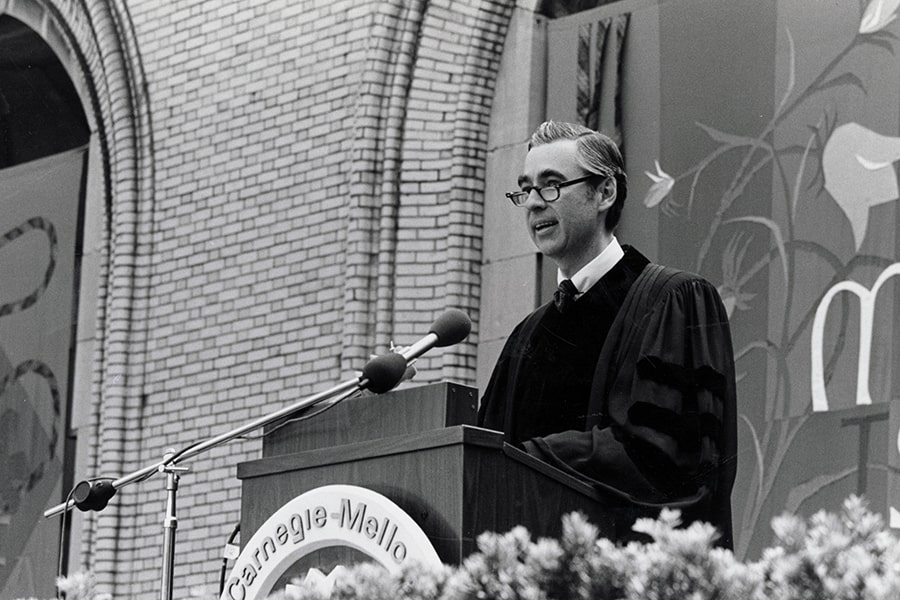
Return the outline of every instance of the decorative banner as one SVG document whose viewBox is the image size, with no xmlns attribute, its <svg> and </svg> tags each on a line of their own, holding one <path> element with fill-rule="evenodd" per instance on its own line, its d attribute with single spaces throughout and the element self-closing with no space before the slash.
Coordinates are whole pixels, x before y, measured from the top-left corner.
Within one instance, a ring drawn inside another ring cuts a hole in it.
<svg viewBox="0 0 900 600">
<path fill-rule="evenodd" d="M 321 548 L 345 546 L 359 551 L 392 572 L 397 572 L 406 561 L 440 565 L 441 561 L 426 535 L 409 515 L 389 499 L 371 490 L 349 485 L 330 485 L 314 489 L 292 499 L 272 514 L 245 545 L 234 566 L 223 590 L 221 600 L 251 600 L 268 596 L 281 575 L 299 559 Z"/>
<path fill-rule="evenodd" d="M 738 381 L 738 470 L 733 503 L 736 556 L 752 557 L 771 544 L 771 519 L 786 510 L 808 515 L 823 509 L 837 510 L 848 494 L 863 495 L 873 508 L 900 527 L 900 432 L 894 406 L 900 398 L 900 379 L 897 374 L 900 273 L 900 206 L 897 51 L 900 1 L 824 2 L 809 0 L 762 2 L 673 0 L 659 3 L 615 3 L 548 22 L 548 70 L 547 117 L 576 121 L 577 82 L 590 74 L 571 40 L 575 23 L 607 20 L 625 10 L 631 11 L 623 55 L 621 88 L 630 192 L 618 238 L 639 248 L 653 260 L 701 274 L 717 287 L 730 318 Z"/>
<path fill-rule="evenodd" d="M 0 503 L 0 598 L 41 597 L 54 594 L 53 579 L 56 572 L 60 520 L 42 520 L 41 510 L 60 501 L 70 362 L 72 353 L 76 278 L 79 211 L 82 203 L 86 148 L 81 148 L 0 170 L 0 354 Z"/>
</svg>

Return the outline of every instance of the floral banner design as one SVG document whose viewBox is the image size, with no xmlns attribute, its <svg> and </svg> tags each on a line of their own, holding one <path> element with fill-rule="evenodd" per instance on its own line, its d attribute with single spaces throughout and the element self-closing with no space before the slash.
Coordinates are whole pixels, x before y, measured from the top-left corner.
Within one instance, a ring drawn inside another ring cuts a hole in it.
<svg viewBox="0 0 900 600">
<path fill-rule="evenodd" d="M 900 448 L 900 440 L 888 424 L 896 422 L 898 379 L 895 369 L 900 308 L 900 256 L 897 242 L 900 142 L 896 19 L 900 1 L 873 0 L 834 8 L 813 2 L 779 2 L 754 14 L 760 31 L 774 31 L 777 46 L 767 79 L 755 80 L 774 92 L 769 115 L 757 109 L 746 121 L 754 125 L 729 129 L 698 119 L 691 124 L 702 137 L 685 165 L 684 147 L 664 140 L 653 169 L 645 172 L 649 185 L 643 199 L 643 210 L 658 211 L 661 240 L 661 261 L 672 252 L 694 252 L 689 267 L 717 283 L 733 325 L 740 390 L 741 473 L 733 498 L 739 555 L 767 542 L 759 537 L 773 514 L 783 509 L 810 511 L 847 491 L 874 495 L 873 503 L 888 514 L 900 510 L 900 499 L 891 462 Z M 734 112 L 760 91 L 748 88 L 746 97 L 735 83 L 735 93 L 718 99 Z M 714 22 L 716 10 L 704 4 L 693 11 Z M 707 68 L 722 80 L 741 76 L 712 67 L 713 58 Z M 848 444 L 850 457 L 832 461 L 841 444 Z M 702 36 L 702 24 L 684 36 Z M 690 224 L 691 243 L 684 242 L 684 230 Z M 703 81 L 686 82 L 703 91 Z M 799 470 L 791 462 L 809 459 Z"/>
</svg>

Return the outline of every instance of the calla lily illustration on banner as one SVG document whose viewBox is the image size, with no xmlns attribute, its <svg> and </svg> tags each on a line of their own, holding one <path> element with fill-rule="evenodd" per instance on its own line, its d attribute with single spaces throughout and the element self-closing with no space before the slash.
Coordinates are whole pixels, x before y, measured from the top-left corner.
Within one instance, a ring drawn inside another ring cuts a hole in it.
<svg viewBox="0 0 900 600">
<path fill-rule="evenodd" d="M 654 164 L 658 173 L 655 174 L 645 170 L 645 174 L 654 182 L 648 192 L 643 202 L 646 207 L 651 208 L 659 204 L 668 194 L 674 185 L 674 179 L 662 170 L 657 159 Z"/>
<path fill-rule="evenodd" d="M 881 30 L 890 23 L 897 18 L 897 11 L 900 6 L 900 0 L 871 0 L 866 9 L 860 22 L 859 33 L 864 35 L 874 33 Z"/>
<path fill-rule="evenodd" d="M 825 145 L 822 157 L 822 164 L 825 180 L 825 188 L 832 196 L 849 220 L 853 231 L 855 247 L 858 252 L 866 234 L 870 207 L 900 199 L 897 177 L 892 164 L 900 159 L 900 137 L 883 136 L 856 123 L 849 123 L 836 128 Z"/>
</svg>

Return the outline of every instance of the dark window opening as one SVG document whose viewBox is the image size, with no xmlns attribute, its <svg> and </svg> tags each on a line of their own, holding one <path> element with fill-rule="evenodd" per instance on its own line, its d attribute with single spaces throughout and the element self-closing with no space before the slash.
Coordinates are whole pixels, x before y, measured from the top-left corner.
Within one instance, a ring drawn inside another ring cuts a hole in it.
<svg viewBox="0 0 900 600">
<path fill-rule="evenodd" d="M 86 144 L 91 134 L 80 100 L 68 74 L 50 47 L 35 32 L 19 21 L 9 16 L 0 16 L 0 169 L 54 154 Z"/>
</svg>

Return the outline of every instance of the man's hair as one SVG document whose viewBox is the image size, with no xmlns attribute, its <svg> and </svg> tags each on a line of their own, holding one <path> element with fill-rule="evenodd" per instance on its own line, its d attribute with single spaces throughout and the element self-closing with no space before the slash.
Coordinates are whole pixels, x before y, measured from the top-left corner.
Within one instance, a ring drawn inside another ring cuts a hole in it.
<svg viewBox="0 0 900 600">
<path fill-rule="evenodd" d="M 535 130 L 530 139 L 528 149 L 561 140 L 571 139 L 576 141 L 576 159 L 580 166 L 588 172 L 603 177 L 614 177 L 617 185 L 617 196 L 614 203 L 607 212 L 605 220 L 606 229 L 612 233 L 618 224 L 627 194 L 627 178 L 624 168 L 624 161 L 620 151 L 614 141 L 607 136 L 582 125 L 556 121 L 546 121 Z M 594 186 L 595 190 L 603 181 L 598 181 Z"/>
</svg>

